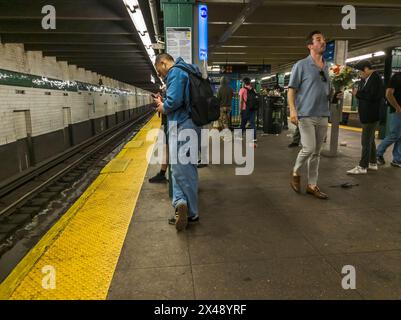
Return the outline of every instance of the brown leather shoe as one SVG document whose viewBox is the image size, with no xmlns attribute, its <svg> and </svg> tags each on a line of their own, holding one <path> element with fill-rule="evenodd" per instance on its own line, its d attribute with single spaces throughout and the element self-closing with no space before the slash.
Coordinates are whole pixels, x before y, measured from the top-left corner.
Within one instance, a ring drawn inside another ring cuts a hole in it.
<svg viewBox="0 0 401 320">
<path fill-rule="evenodd" d="M 186 204 L 182 203 L 183 204 L 179 204 L 176 209 L 176 219 L 175 224 L 177 232 L 178 231 L 180 231 L 186 228 L 187 227 L 188 219 L 188 207 Z"/>
<path fill-rule="evenodd" d="M 328 199 L 328 195 L 320 191 L 319 187 L 317 186 L 313 189 L 308 185 L 306 189 L 307 194 L 310 194 L 317 198 L 326 200 Z"/>
<path fill-rule="evenodd" d="M 301 191 L 301 186 L 300 184 L 301 180 L 301 176 L 297 175 L 298 176 L 294 176 L 293 171 L 291 171 L 291 180 L 290 184 L 292 188 L 295 192 L 300 193 Z"/>
</svg>

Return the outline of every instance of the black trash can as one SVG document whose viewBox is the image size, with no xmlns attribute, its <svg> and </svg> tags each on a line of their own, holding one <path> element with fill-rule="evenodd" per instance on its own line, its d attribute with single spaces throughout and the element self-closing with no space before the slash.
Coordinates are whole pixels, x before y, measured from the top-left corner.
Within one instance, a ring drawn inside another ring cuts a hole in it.
<svg viewBox="0 0 401 320">
<path fill-rule="evenodd" d="M 284 98 L 280 96 L 274 97 L 276 96 L 264 96 L 262 101 L 263 109 L 263 129 L 264 133 L 273 134 L 281 134 L 283 127 L 283 116 L 285 104 L 284 102 Z"/>
</svg>

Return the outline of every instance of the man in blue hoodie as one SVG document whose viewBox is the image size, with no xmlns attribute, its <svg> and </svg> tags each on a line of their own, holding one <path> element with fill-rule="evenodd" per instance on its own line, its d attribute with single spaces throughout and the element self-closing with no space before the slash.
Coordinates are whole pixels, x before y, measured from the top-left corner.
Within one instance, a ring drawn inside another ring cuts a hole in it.
<svg viewBox="0 0 401 320">
<path fill-rule="evenodd" d="M 179 68 L 179 66 L 200 74 L 199 68 L 195 65 L 188 64 L 180 57 L 175 61 L 169 54 L 163 53 L 156 56 L 155 66 L 158 73 L 164 80 L 166 84 L 166 93 L 164 101 L 159 97 L 154 100 L 157 106 L 157 111 L 167 115 L 169 140 L 169 159 L 172 160 L 170 165 L 172 177 L 173 198 L 172 204 L 175 209 L 175 216 L 169 220 L 170 225 L 174 223 L 178 232 L 186 228 L 188 222 L 195 222 L 199 220 L 198 209 L 198 184 L 197 161 L 183 161 L 183 156 L 187 156 L 189 152 L 195 152 L 196 160 L 198 156 L 198 150 L 188 149 L 187 140 L 183 141 L 177 140 L 181 131 L 187 129 L 192 129 L 199 140 L 200 132 L 200 128 L 195 125 L 190 117 L 191 107 L 189 76 L 187 72 Z"/>
</svg>

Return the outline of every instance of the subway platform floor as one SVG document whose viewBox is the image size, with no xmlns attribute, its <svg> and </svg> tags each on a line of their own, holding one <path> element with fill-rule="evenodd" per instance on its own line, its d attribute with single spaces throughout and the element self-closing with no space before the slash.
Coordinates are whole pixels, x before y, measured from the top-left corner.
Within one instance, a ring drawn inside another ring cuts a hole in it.
<svg viewBox="0 0 401 320">
<path fill-rule="evenodd" d="M 297 194 L 289 187 L 289 174 L 299 149 L 290 149 L 286 146 L 291 142 L 290 131 L 285 131 L 280 135 L 259 135 L 258 145 L 255 151 L 255 168 L 253 174 L 248 176 L 235 176 L 235 165 L 210 165 L 199 170 L 200 184 L 199 196 L 200 222 L 189 225 L 188 229 L 179 233 L 166 221 L 173 213 L 168 194 L 168 185 L 150 184 L 147 179 L 159 171 L 158 165 L 149 165 L 145 178 L 108 293 L 107 299 L 401 299 L 401 170 L 390 166 L 391 149 L 386 155 L 387 164 L 377 171 L 361 176 L 347 176 L 345 172 L 358 164 L 360 149 L 360 132 L 341 129 L 339 141 L 348 145 L 339 147 L 339 156 L 334 158 L 321 157 L 319 185 L 330 197 L 326 202 L 305 194 L 305 168 L 303 172 L 303 194 Z M 343 289 L 343 278 L 349 276 L 349 272 L 342 274 L 343 266 L 354 266 L 356 289 Z M 337 187 L 347 182 L 360 185 L 347 189 Z"/>
</svg>

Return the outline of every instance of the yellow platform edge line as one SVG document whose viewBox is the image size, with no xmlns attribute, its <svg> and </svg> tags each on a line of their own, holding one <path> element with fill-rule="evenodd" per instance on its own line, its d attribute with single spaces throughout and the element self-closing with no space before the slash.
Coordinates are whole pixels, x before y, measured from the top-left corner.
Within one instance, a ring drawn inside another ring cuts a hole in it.
<svg viewBox="0 0 401 320">
<path fill-rule="evenodd" d="M 57 222 L 41 239 L 27 254 L 0 285 L 0 300 L 4 300 L 9 299 L 14 291 L 36 263 L 39 260 L 49 247 L 64 229 L 90 196 L 95 192 L 97 188 L 105 178 L 105 176 L 99 176 L 88 188 L 84 193 Z"/>
<path fill-rule="evenodd" d="M 10 299 L 14 293 L 37 263 L 45 254 L 62 233 L 79 211 L 86 203 L 108 176 L 107 172 L 106 174 L 100 174 L 85 191 L 80 197 L 67 211 L 25 256 L 18 264 L 8 276 L 0 285 L 0 300 Z M 148 122 L 135 136 L 131 141 L 133 141 L 139 137 L 147 130 L 160 126 L 160 121 L 156 115 L 148 121 Z M 138 169 L 143 172 L 139 187 L 139 191 L 132 200 L 133 209 L 131 214 L 131 218 L 136 205 L 148 166 L 146 162 L 146 166 Z M 119 152 L 123 155 L 127 152 L 124 148 Z M 122 248 L 122 244 L 118 254 L 120 254 Z M 157 122 L 156 126 L 151 124 Z M 107 292 L 106 294 L 103 298 L 107 298 Z M 125 231 L 124 240 L 127 233 Z M 114 274 L 115 268 L 114 268 L 112 276 Z"/>
<path fill-rule="evenodd" d="M 342 129 L 350 131 L 358 132 L 362 132 L 362 128 L 348 126 L 340 125 L 339 128 Z M 330 122 L 329 124 L 330 128 L 332 125 Z"/>
</svg>

